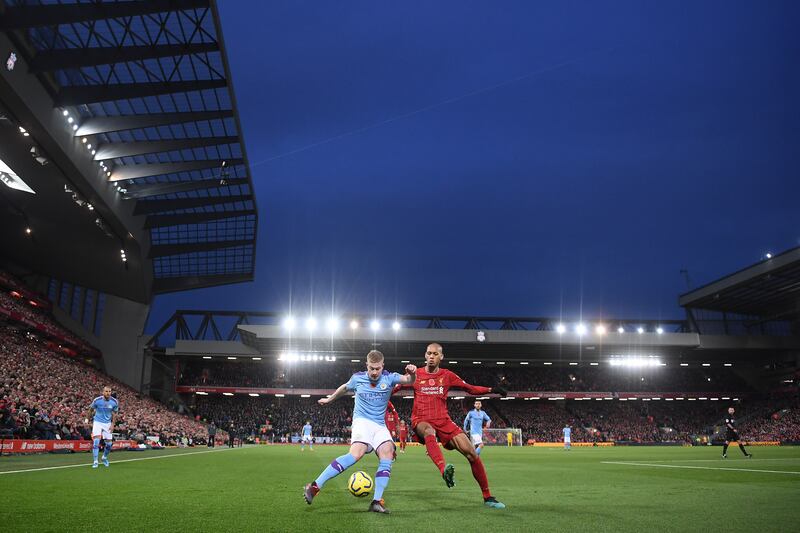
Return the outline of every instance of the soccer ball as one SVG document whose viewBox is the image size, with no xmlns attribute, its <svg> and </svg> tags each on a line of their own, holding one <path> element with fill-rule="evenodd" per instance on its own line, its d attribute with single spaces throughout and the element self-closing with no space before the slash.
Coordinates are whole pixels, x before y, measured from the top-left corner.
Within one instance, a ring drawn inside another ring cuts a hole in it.
<svg viewBox="0 0 800 533">
<path fill-rule="evenodd" d="M 348 483 L 348 490 L 353 496 L 360 497 L 365 497 L 371 492 L 374 484 L 373 479 L 365 471 L 357 471 L 350 476 Z"/>
</svg>

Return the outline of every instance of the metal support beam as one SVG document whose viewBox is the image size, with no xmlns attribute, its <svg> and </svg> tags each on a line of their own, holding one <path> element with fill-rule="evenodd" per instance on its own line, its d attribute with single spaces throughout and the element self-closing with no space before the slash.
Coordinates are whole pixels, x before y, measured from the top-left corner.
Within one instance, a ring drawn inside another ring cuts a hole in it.
<svg viewBox="0 0 800 533">
<path fill-rule="evenodd" d="M 152 141 L 144 141 L 121 143 L 106 143 L 99 146 L 94 157 L 96 161 L 125 157 L 181 150 L 194 148 L 238 143 L 240 139 L 236 136 L 225 136 L 223 137 L 205 137 Z"/>
<path fill-rule="evenodd" d="M 76 132 L 78 136 L 96 135 L 96 134 L 154 127 L 173 124 L 231 118 L 235 115 L 232 110 L 221 110 L 217 111 L 180 112 L 172 113 L 161 113 L 137 115 L 126 115 L 103 117 L 92 117 L 83 120 Z"/>
<path fill-rule="evenodd" d="M 223 196 L 175 199 L 167 200 L 160 200 L 138 201 L 134 210 L 134 215 L 143 215 L 175 210 L 217 205 L 229 203 L 253 201 L 252 195 L 237 195 L 235 196 Z"/>
<path fill-rule="evenodd" d="M 113 168 L 109 181 L 113 182 L 154 176 L 214 168 L 222 168 L 222 164 L 226 163 L 228 167 L 242 164 L 242 159 L 231 159 L 229 160 L 207 160 L 187 161 L 171 163 L 128 165 L 117 166 Z"/>
<path fill-rule="evenodd" d="M 258 213 L 253 209 L 247 210 L 225 211 L 206 213 L 190 213 L 174 215 L 150 215 L 146 217 L 145 222 L 144 229 L 187 224 L 194 224 L 243 216 L 255 215 Z"/>
<path fill-rule="evenodd" d="M 250 181 L 246 178 L 230 178 L 224 179 L 224 185 L 222 179 L 216 178 L 214 179 L 163 183 L 134 185 L 130 185 L 126 187 L 125 197 L 131 199 L 147 198 L 152 196 L 191 191 L 223 187 L 240 186 L 248 185 Z"/>
<path fill-rule="evenodd" d="M 150 0 L 145 2 L 141 1 L 133 2 L 75 3 L 14 6 L 7 7 L 0 22 L 0 30 L 10 30 L 75 23 L 115 18 L 138 16 L 162 12 L 184 10 L 209 7 L 210 0 Z"/>
<path fill-rule="evenodd" d="M 228 248 L 232 248 L 246 246 L 254 246 L 254 241 L 250 240 L 232 240 L 230 241 L 202 242 L 187 244 L 177 244 L 155 245 L 151 246 L 148 255 L 149 260 L 160 257 L 196 252 L 211 251 Z"/>
<path fill-rule="evenodd" d="M 84 104 L 94 103 L 175 93 L 205 90 L 227 87 L 227 79 L 213 79 L 211 80 L 181 81 L 154 82 L 98 85 L 68 86 L 62 87 L 55 101 L 57 106 L 74 106 Z"/>
<path fill-rule="evenodd" d="M 92 47 L 86 48 L 46 50 L 38 53 L 32 60 L 29 68 L 32 73 L 94 66 L 98 65 L 136 61 L 157 58 L 214 52 L 219 50 L 218 44 L 214 42 L 202 42 L 198 43 L 110 47 Z"/>
</svg>

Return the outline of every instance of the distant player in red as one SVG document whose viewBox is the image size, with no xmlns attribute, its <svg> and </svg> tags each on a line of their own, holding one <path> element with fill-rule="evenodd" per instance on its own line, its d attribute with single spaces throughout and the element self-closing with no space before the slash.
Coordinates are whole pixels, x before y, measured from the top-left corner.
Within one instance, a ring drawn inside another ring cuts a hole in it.
<svg viewBox="0 0 800 533">
<path fill-rule="evenodd" d="M 408 429 L 406 424 L 404 420 L 400 419 L 398 427 L 398 434 L 400 445 L 400 452 L 405 453 L 406 444 L 408 440 Z"/>
<path fill-rule="evenodd" d="M 446 403 L 448 390 L 452 387 L 462 389 L 470 394 L 477 395 L 495 393 L 505 396 L 506 391 L 499 387 L 490 387 L 476 386 L 468 384 L 454 373 L 439 366 L 443 356 L 443 349 L 440 344 L 434 343 L 427 346 L 425 357 L 426 366 L 417 370 L 415 384 L 406 386 L 396 386 L 395 391 L 405 388 L 413 388 L 414 394 L 411 426 L 418 441 L 425 444 L 428 455 L 437 467 L 448 487 L 454 487 L 454 465 L 446 464 L 436 439 L 438 438 L 446 449 L 457 449 L 470 463 L 473 475 L 481 489 L 485 505 L 494 508 L 504 508 L 505 505 L 496 500 L 491 494 L 484 466 L 471 441 L 461 428 L 450 419 Z"/>
<path fill-rule="evenodd" d="M 391 401 L 388 401 L 387 408 L 385 416 L 385 424 L 391 435 L 394 441 L 396 440 L 397 434 L 397 425 L 399 418 L 398 414 L 396 410 Z"/>
</svg>

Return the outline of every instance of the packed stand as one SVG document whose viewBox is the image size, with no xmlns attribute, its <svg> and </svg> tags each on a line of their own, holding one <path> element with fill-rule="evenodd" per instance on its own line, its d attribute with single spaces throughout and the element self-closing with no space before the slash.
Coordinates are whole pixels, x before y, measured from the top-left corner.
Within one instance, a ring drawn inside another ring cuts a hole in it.
<svg viewBox="0 0 800 533">
<path fill-rule="evenodd" d="M 120 403 L 120 411 L 115 431 L 126 437 L 142 441 L 148 436 L 159 435 L 163 444 L 174 443 L 182 437 L 190 438 L 195 442 L 206 442 L 207 433 L 205 425 L 188 417 L 177 414 L 150 398 L 142 396 L 132 389 L 97 370 L 82 363 L 49 350 L 34 338 L 29 338 L 13 326 L 3 325 L 0 331 L 0 426 L 17 438 L 90 440 L 91 422 L 88 418 L 89 405 L 101 392 L 104 385 L 110 385 Z"/>
</svg>

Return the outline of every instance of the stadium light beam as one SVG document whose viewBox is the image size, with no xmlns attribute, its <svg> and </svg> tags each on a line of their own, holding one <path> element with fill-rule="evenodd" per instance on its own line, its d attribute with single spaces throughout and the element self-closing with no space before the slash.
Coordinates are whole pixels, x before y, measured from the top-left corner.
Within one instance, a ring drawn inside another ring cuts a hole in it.
<svg viewBox="0 0 800 533">
<path fill-rule="evenodd" d="M 605 326 L 601 324 L 598 324 L 595 328 L 595 333 L 600 336 L 605 335 L 607 330 Z"/>
<path fill-rule="evenodd" d="M 582 336 L 586 334 L 587 330 L 586 324 L 580 323 L 575 326 L 575 333 L 580 336 Z"/>
<path fill-rule="evenodd" d="M 317 326 L 317 320 L 313 317 L 308 317 L 305 322 L 305 326 L 308 331 L 310 332 L 314 332 L 316 330 Z"/>
<path fill-rule="evenodd" d="M 331 317 L 327 319 L 326 323 L 326 327 L 327 331 L 331 333 L 335 333 L 339 328 L 339 319 L 336 317 Z"/>
<path fill-rule="evenodd" d="M 393 331 L 397 332 L 401 329 L 401 325 L 398 321 L 394 321 L 392 324 L 392 327 Z"/>
<path fill-rule="evenodd" d="M 637 333 L 639 334 L 643 334 L 644 332 L 644 328 L 642 327 L 638 327 L 637 329 Z"/>
<path fill-rule="evenodd" d="M 618 326 L 617 332 L 621 334 L 625 332 L 625 331 L 624 327 L 620 326 L 619 328 Z"/>
<path fill-rule="evenodd" d="M 375 332 L 379 331 L 381 329 L 381 325 L 379 321 L 377 320 L 373 320 L 370 324 L 370 329 Z"/>
<path fill-rule="evenodd" d="M 355 320 L 352 320 L 350 323 L 350 328 L 351 330 L 355 330 L 358 329 L 359 325 L 359 322 Z"/>
<path fill-rule="evenodd" d="M 283 322 L 283 326 L 286 331 L 291 332 L 295 329 L 296 325 L 296 320 L 291 316 L 289 316 L 285 318 Z"/>
<path fill-rule="evenodd" d="M 659 334 L 659 335 L 664 333 L 664 329 L 660 326 L 656 328 L 656 333 Z"/>
<path fill-rule="evenodd" d="M 566 327 L 564 324 L 560 323 L 556 325 L 556 332 L 560 335 L 565 333 L 566 331 Z"/>
</svg>

